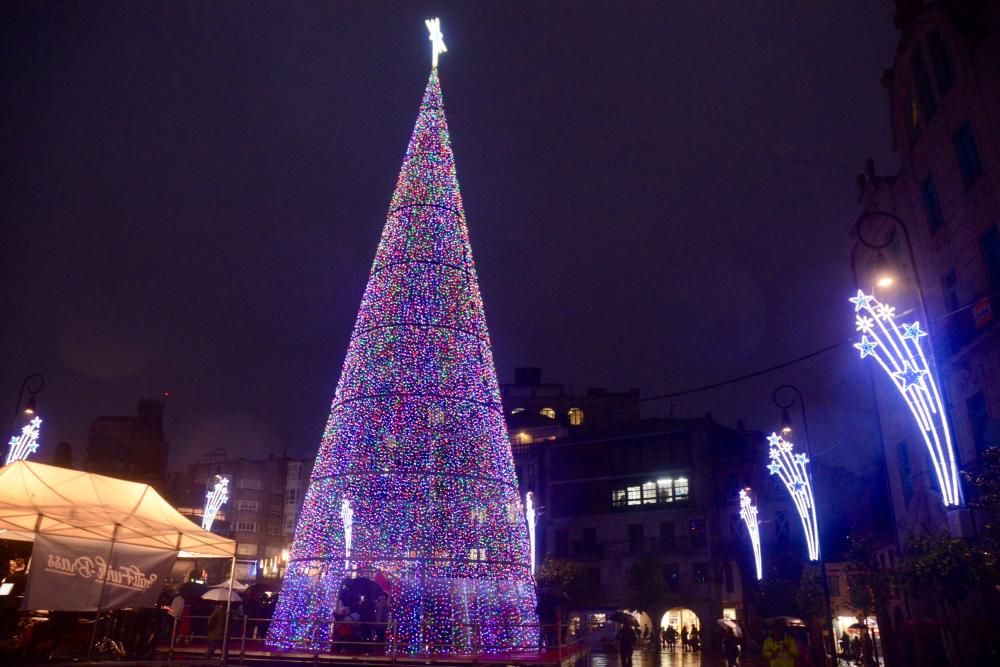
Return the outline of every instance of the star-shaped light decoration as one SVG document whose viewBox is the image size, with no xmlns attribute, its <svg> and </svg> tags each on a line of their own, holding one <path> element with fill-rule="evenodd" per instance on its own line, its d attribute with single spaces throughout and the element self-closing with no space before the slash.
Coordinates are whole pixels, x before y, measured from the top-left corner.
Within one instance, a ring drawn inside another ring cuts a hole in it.
<svg viewBox="0 0 1000 667">
<path fill-rule="evenodd" d="M 807 464 L 809 461 L 805 453 L 797 453 L 793 455 L 793 459 L 796 464 L 803 465 Z"/>
<path fill-rule="evenodd" d="M 855 306 L 855 312 L 858 312 L 868 307 L 870 303 L 873 299 L 873 295 L 865 295 L 863 291 L 859 289 L 857 292 L 857 296 L 849 299 Z"/>
<path fill-rule="evenodd" d="M 448 52 L 443 40 L 443 34 L 440 28 L 440 18 L 425 20 L 425 24 L 429 32 L 429 39 L 432 43 L 432 65 L 435 69 L 438 65 L 438 57 L 440 53 Z"/>
<path fill-rule="evenodd" d="M 902 338 L 916 341 L 921 337 L 927 335 L 927 332 L 921 329 L 920 327 L 919 320 L 909 324 L 902 324 Z"/>
<path fill-rule="evenodd" d="M 778 474 L 782 468 L 781 464 L 776 461 L 772 461 L 767 467 L 771 475 Z"/>
<path fill-rule="evenodd" d="M 870 317 L 866 315 L 858 315 L 856 318 L 856 330 L 863 333 L 871 333 L 874 328 L 874 320 Z"/>
<path fill-rule="evenodd" d="M 775 433 L 773 433 L 769 436 L 766 437 L 771 447 L 777 447 L 782 440 L 781 436 L 780 436 Z"/>
<path fill-rule="evenodd" d="M 901 389 L 904 391 L 915 385 L 921 386 L 923 376 L 927 374 L 927 370 L 922 370 L 916 369 L 911 365 L 909 361 L 903 361 L 903 370 L 892 374 L 894 378 L 902 384 Z"/>
<path fill-rule="evenodd" d="M 878 342 L 868 340 L 867 336 L 863 335 L 860 343 L 855 343 L 854 347 L 859 350 L 862 359 L 873 353 L 875 348 L 878 346 Z"/>
<path fill-rule="evenodd" d="M 792 483 L 792 488 L 793 492 L 797 493 L 802 492 L 805 488 L 805 483 L 797 480 Z"/>
</svg>

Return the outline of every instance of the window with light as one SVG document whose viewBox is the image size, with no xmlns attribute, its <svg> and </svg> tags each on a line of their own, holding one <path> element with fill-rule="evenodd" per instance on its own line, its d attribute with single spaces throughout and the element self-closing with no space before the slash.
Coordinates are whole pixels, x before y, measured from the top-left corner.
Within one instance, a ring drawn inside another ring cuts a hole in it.
<svg viewBox="0 0 1000 667">
<path fill-rule="evenodd" d="M 584 414 L 581 408 L 574 407 L 569 409 L 568 414 L 569 421 L 570 425 L 575 426 L 583 425 L 582 424 L 584 420 Z"/>
<path fill-rule="evenodd" d="M 540 410 L 540 414 L 551 419 L 556 419 L 556 413 L 554 409 L 549 407 L 545 407 Z"/>
</svg>

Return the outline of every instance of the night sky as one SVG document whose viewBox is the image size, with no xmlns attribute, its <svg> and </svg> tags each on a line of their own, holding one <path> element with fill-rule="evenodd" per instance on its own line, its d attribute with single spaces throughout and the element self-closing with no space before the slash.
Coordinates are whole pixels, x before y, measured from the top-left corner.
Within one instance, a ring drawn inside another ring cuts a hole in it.
<svg viewBox="0 0 1000 667">
<path fill-rule="evenodd" d="M 165 420 L 174 468 L 220 446 L 233 455 L 314 455 L 431 62 L 424 19 L 440 15 L 449 52 L 442 57 L 440 76 L 500 380 L 511 381 L 514 366 L 542 365 L 546 379 L 573 387 L 640 388 L 645 396 L 680 390 L 766 368 L 852 337 L 850 228 L 859 210 L 855 177 L 869 155 L 887 172 L 893 163 L 886 97 L 878 78 L 892 62 L 896 39 L 890 2 L 790 2 L 433 2 L 198 2 L 4 3 L 0 8 L 0 158 L 4 324 L 0 330 L 0 415 L 9 415 L 22 376 L 43 371 L 41 460 L 63 439 L 82 460 L 89 421 L 101 414 L 133 414 L 137 399 L 170 392 Z M 774 429 L 781 413 L 769 402 L 773 387 L 791 381 L 805 392 L 815 453 L 828 462 L 859 466 L 877 444 L 867 370 L 849 344 L 796 366 L 723 389 L 644 405 L 644 415 L 700 416 Z"/>
</svg>

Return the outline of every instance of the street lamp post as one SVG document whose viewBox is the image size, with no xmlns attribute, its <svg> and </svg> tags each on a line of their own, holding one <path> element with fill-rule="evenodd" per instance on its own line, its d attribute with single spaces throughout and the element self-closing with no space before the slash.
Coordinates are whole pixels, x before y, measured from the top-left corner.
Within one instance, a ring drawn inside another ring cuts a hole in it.
<svg viewBox="0 0 1000 667">
<path fill-rule="evenodd" d="M 944 451 L 937 451 L 941 466 L 945 466 L 946 475 L 937 470 L 942 483 L 942 494 L 949 518 L 949 529 L 952 519 L 956 521 L 957 530 L 963 532 L 960 514 L 964 507 L 960 488 L 957 483 L 957 472 L 954 468 L 955 452 L 950 437 L 950 428 L 946 415 L 948 403 L 946 399 L 947 388 L 941 383 L 936 360 L 934 337 L 923 288 L 910 234 L 906 223 L 897 215 L 883 210 L 867 210 L 859 215 L 853 228 L 858 243 L 877 253 L 875 278 L 873 286 L 886 287 L 894 283 L 891 268 L 881 252 L 895 240 L 891 233 L 886 241 L 878 242 L 865 235 L 865 223 L 879 217 L 889 220 L 902 232 L 907 254 L 911 267 L 922 320 L 927 328 L 927 332 L 919 331 L 919 326 L 903 325 L 913 329 L 913 334 L 919 336 L 928 335 L 926 370 L 930 372 L 927 381 L 931 386 L 934 400 L 940 404 L 940 425 L 943 431 Z M 854 253 L 852 253 L 851 267 L 857 289 L 862 294 Z M 895 508 L 889 497 L 894 527 L 893 533 L 898 546 L 898 536 L 895 529 Z M 883 458 L 885 460 L 885 449 L 884 436 L 879 429 L 882 438 Z M 932 400 L 930 407 L 932 413 L 937 406 Z M 909 337 L 911 333 L 908 328 L 905 336 Z M 887 488 L 891 494 L 886 473 Z M 940 396 L 936 386 L 940 384 Z M 920 347 L 914 339 L 914 345 Z M 903 388 L 905 397 L 906 384 Z M 862 359 L 866 356 L 863 350 Z M 921 420 L 918 415 L 918 426 Z M 934 434 L 935 442 L 938 434 Z"/>
<path fill-rule="evenodd" d="M 36 401 L 36 395 L 40 393 L 44 387 L 45 383 L 45 379 L 42 374 L 37 372 L 29 375 L 24 378 L 21 383 L 9 431 L 12 436 L 16 432 L 18 420 L 23 414 L 30 416 L 35 414 L 37 406 Z M 4 461 L 6 461 L 10 445 L 8 445 L 4 452 Z M 28 393 L 28 399 L 25 404 L 24 400 L 25 391 Z M 25 405 L 22 411 L 22 404 Z"/>
<path fill-rule="evenodd" d="M 803 427 L 806 455 L 809 461 L 813 461 L 804 400 L 802 393 L 795 385 L 785 384 L 776 388 L 771 396 L 774 404 L 782 410 L 782 434 L 787 435 L 791 433 L 792 427 L 788 409 L 798 403 L 800 410 Z M 833 622 L 831 607 L 831 599 L 824 555 L 822 547 L 817 541 L 820 571 L 824 601 L 824 606 L 826 626 L 829 631 L 829 642 L 825 652 L 832 656 L 833 660 L 837 661 L 835 630 Z M 812 464 L 807 469 L 809 477 L 809 484 L 812 489 L 814 505 L 818 505 L 817 492 L 812 473 Z M 786 390 L 794 393 L 795 397 L 785 403 L 780 401 L 779 394 Z"/>
</svg>

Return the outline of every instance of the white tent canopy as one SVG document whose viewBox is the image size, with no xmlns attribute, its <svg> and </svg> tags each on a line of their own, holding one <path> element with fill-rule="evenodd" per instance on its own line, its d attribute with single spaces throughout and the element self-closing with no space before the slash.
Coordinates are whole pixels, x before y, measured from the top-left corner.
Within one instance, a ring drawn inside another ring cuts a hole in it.
<svg viewBox="0 0 1000 667">
<path fill-rule="evenodd" d="M 178 551 L 182 557 L 234 557 L 235 541 L 206 531 L 178 512 L 150 486 L 110 477 L 21 460 L 0 468 L 0 538 L 33 542 L 36 535 L 97 539 L 138 546 Z"/>
</svg>

